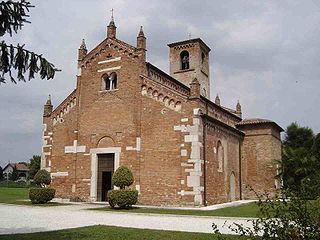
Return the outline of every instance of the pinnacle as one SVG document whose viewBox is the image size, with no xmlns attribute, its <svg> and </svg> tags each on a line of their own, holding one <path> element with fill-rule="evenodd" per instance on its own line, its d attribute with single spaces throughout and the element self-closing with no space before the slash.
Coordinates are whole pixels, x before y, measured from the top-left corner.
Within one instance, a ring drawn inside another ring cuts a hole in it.
<svg viewBox="0 0 320 240">
<path fill-rule="evenodd" d="M 111 14 L 111 19 L 109 25 L 110 26 L 115 26 L 114 18 L 114 14 L 112 13 L 114 13 L 114 9 L 112 7 Z"/>
<path fill-rule="evenodd" d="M 220 98 L 218 94 L 217 95 L 215 99 L 215 103 L 218 105 L 220 105 Z"/>
<path fill-rule="evenodd" d="M 239 101 L 238 99 L 236 107 L 236 111 L 240 113 L 241 111 L 241 106 Z"/>
<path fill-rule="evenodd" d="M 51 95 L 49 93 L 48 98 L 45 105 L 52 105 L 51 100 Z"/>
<path fill-rule="evenodd" d="M 87 50 L 85 42 L 85 39 L 82 39 L 82 44 L 81 42 L 80 49 L 82 49 Z"/>
<path fill-rule="evenodd" d="M 140 30 L 138 36 L 139 37 L 144 37 L 143 26 L 140 26 Z"/>
</svg>

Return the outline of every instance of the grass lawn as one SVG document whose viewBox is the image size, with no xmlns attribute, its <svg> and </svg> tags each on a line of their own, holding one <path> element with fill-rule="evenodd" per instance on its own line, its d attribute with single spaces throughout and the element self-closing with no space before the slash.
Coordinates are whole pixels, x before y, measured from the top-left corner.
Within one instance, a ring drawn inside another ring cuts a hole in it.
<svg viewBox="0 0 320 240">
<path fill-rule="evenodd" d="M 142 229 L 128 228 L 105 226 L 98 225 L 96 226 L 86 227 L 64 230 L 54 231 L 42 233 L 15 234 L 13 235 L 0 235 L 0 240 L 31 240 L 35 239 L 40 240 L 44 239 L 45 240 L 76 240 L 122 240 L 128 239 L 133 240 L 141 240 L 145 239 L 152 240 L 164 240 L 162 239 L 171 240 L 183 240 L 187 239 L 198 240 L 202 240 L 219 239 L 216 235 L 212 234 L 200 233 L 192 233 L 186 232 L 168 231 L 152 230 Z M 222 235 L 229 239 L 241 239 L 237 236 L 227 235 Z"/>
<path fill-rule="evenodd" d="M 25 201 L 29 199 L 28 195 L 29 191 L 29 189 L 27 188 L 14 188 L 0 187 L 0 203 L 14 204 L 21 205 L 43 206 L 54 206 L 63 205 L 58 203 L 54 203 L 40 204 L 34 205 L 29 201 Z"/>
<path fill-rule="evenodd" d="M 112 209 L 109 207 L 91 209 L 89 210 L 112 211 L 118 212 L 135 213 L 144 213 L 165 214 L 184 215 L 207 216 L 213 216 L 236 217 L 257 217 L 259 212 L 259 210 L 256 204 L 254 203 L 248 203 L 250 204 L 246 204 L 234 207 L 228 207 L 216 210 L 181 210 L 169 209 L 147 208 L 136 208 L 136 207 L 128 209 Z"/>
</svg>

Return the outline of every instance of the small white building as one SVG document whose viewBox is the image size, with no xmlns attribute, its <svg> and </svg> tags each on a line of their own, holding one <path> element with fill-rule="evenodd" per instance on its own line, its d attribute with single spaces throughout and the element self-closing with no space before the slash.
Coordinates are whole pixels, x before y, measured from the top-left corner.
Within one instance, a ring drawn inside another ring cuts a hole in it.
<svg viewBox="0 0 320 240">
<path fill-rule="evenodd" d="M 14 167 L 17 171 L 18 175 L 18 180 L 21 180 L 26 181 L 29 175 L 29 170 L 28 166 L 24 163 L 10 163 L 6 166 L 4 167 L 3 172 L 3 177 L 6 178 L 10 178 L 11 175 L 14 170 Z"/>
</svg>

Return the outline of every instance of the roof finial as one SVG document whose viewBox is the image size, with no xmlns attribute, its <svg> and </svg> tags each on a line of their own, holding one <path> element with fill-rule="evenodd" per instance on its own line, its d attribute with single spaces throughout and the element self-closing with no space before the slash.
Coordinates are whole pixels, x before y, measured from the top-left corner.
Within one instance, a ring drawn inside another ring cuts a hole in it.
<svg viewBox="0 0 320 240">
<path fill-rule="evenodd" d="M 237 102 L 236 109 L 236 113 L 240 115 L 241 115 L 242 112 L 241 107 L 239 100 Z"/>
<path fill-rule="evenodd" d="M 114 9 L 112 7 L 111 12 L 111 21 L 114 22 Z"/>
<path fill-rule="evenodd" d="M 85 38 L 84 40 L 83 38 L 80 46 L 80 50 L 81 49 L 87 50 L 85 42 Z"/>
<path fill-rule="evenodd" d="M 144 26 L 140 26 L 140 30 L 138 36 L 144 36 L 143 27 Z"/>
<path fill-rule="evenodd" d="M 51 100 L 51 95 L 49 93 L 48 98 L 46 102 L 46 105 L 52 105 Z"/>
<path fill-rule="evenodd" d="M 112 38 L 110 39 L 116 38 L 116 28 L 114 20 L 114 10 L 112 7 L 111 12 L 111 20 L 108 26 L 107 27 L 107 38 Z"/>
<path fill-rule="evenodd" d="M 190 31 L 188 35 L 190 41 L 191 38 L 191 34 Z"/>
<path fill-rule="evenodd" d="M 108 26 L 110 26 L 115 27 L 114 16 L 114 10 L 112 7 L 111 12 L 111 18 L 110 22 Z"/>
<path fill-rule="evenodd" d="M 220 105 L 220 99 L 218 94 L 217 93 L 215 100 L 215 104 Z"/>
</svg>

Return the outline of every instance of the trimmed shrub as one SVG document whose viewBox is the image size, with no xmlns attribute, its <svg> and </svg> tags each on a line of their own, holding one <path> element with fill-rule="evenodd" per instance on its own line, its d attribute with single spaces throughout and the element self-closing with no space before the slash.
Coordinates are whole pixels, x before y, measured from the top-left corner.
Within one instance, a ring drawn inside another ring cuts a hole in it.
<svg viewBox="0 0 320 240">
<path fill-rule="evenodd" d="M 130 186 L 134 181 L 133 175 L 129 168 L 128 168 L 125 166 L 120 166 L 115 172 L 113 175 L 112 180 L 113 184 L 121 189 L 123 189 L 127 186 Z"/>
<path fill-rule="evenodd" d="M 32 203 L 35 204 L 41 204 L 46 203 L 53 199 L 55 195 L 55 189 L 51 188 L 42 188 L 36 187 L 38 188 L 30 188 L 29 193 L 29 197 Z"/>
<path fill-rule="evenodd" d="M 110 206 L 113 208 L 117 206 L 120 208 L 128 208 L 137 203 L 138 195 L 138 191 L 136 190 L 125 189 L 122 189 L 118 190 L 112 190 L 108 191 L 107 196 Z"/>
<path fill-rule="evenodd" d="M 39 170 L 34 177 L 34 182 L 37 184 L 41 186 L 48 185 L 51 183 L 51 178 L 50 173 L 43 169 L 41 170 Z"/>
<path fill-rule="evenodd" d="M 134 181 L 133 175 L 130 169 L 125 166 L 120 166 L 116 171 L 112 177 L 112 181 L 114 185 L 120 188 L 119 190 L 112 190 L 108 191 L 107 195 L 108 201 L 111 207 L 128 208 L 137 203 L 138 195 L 138 191 L 129 189 L 124 189 L 127 187 L 131 185 Z"/>
</svg>

